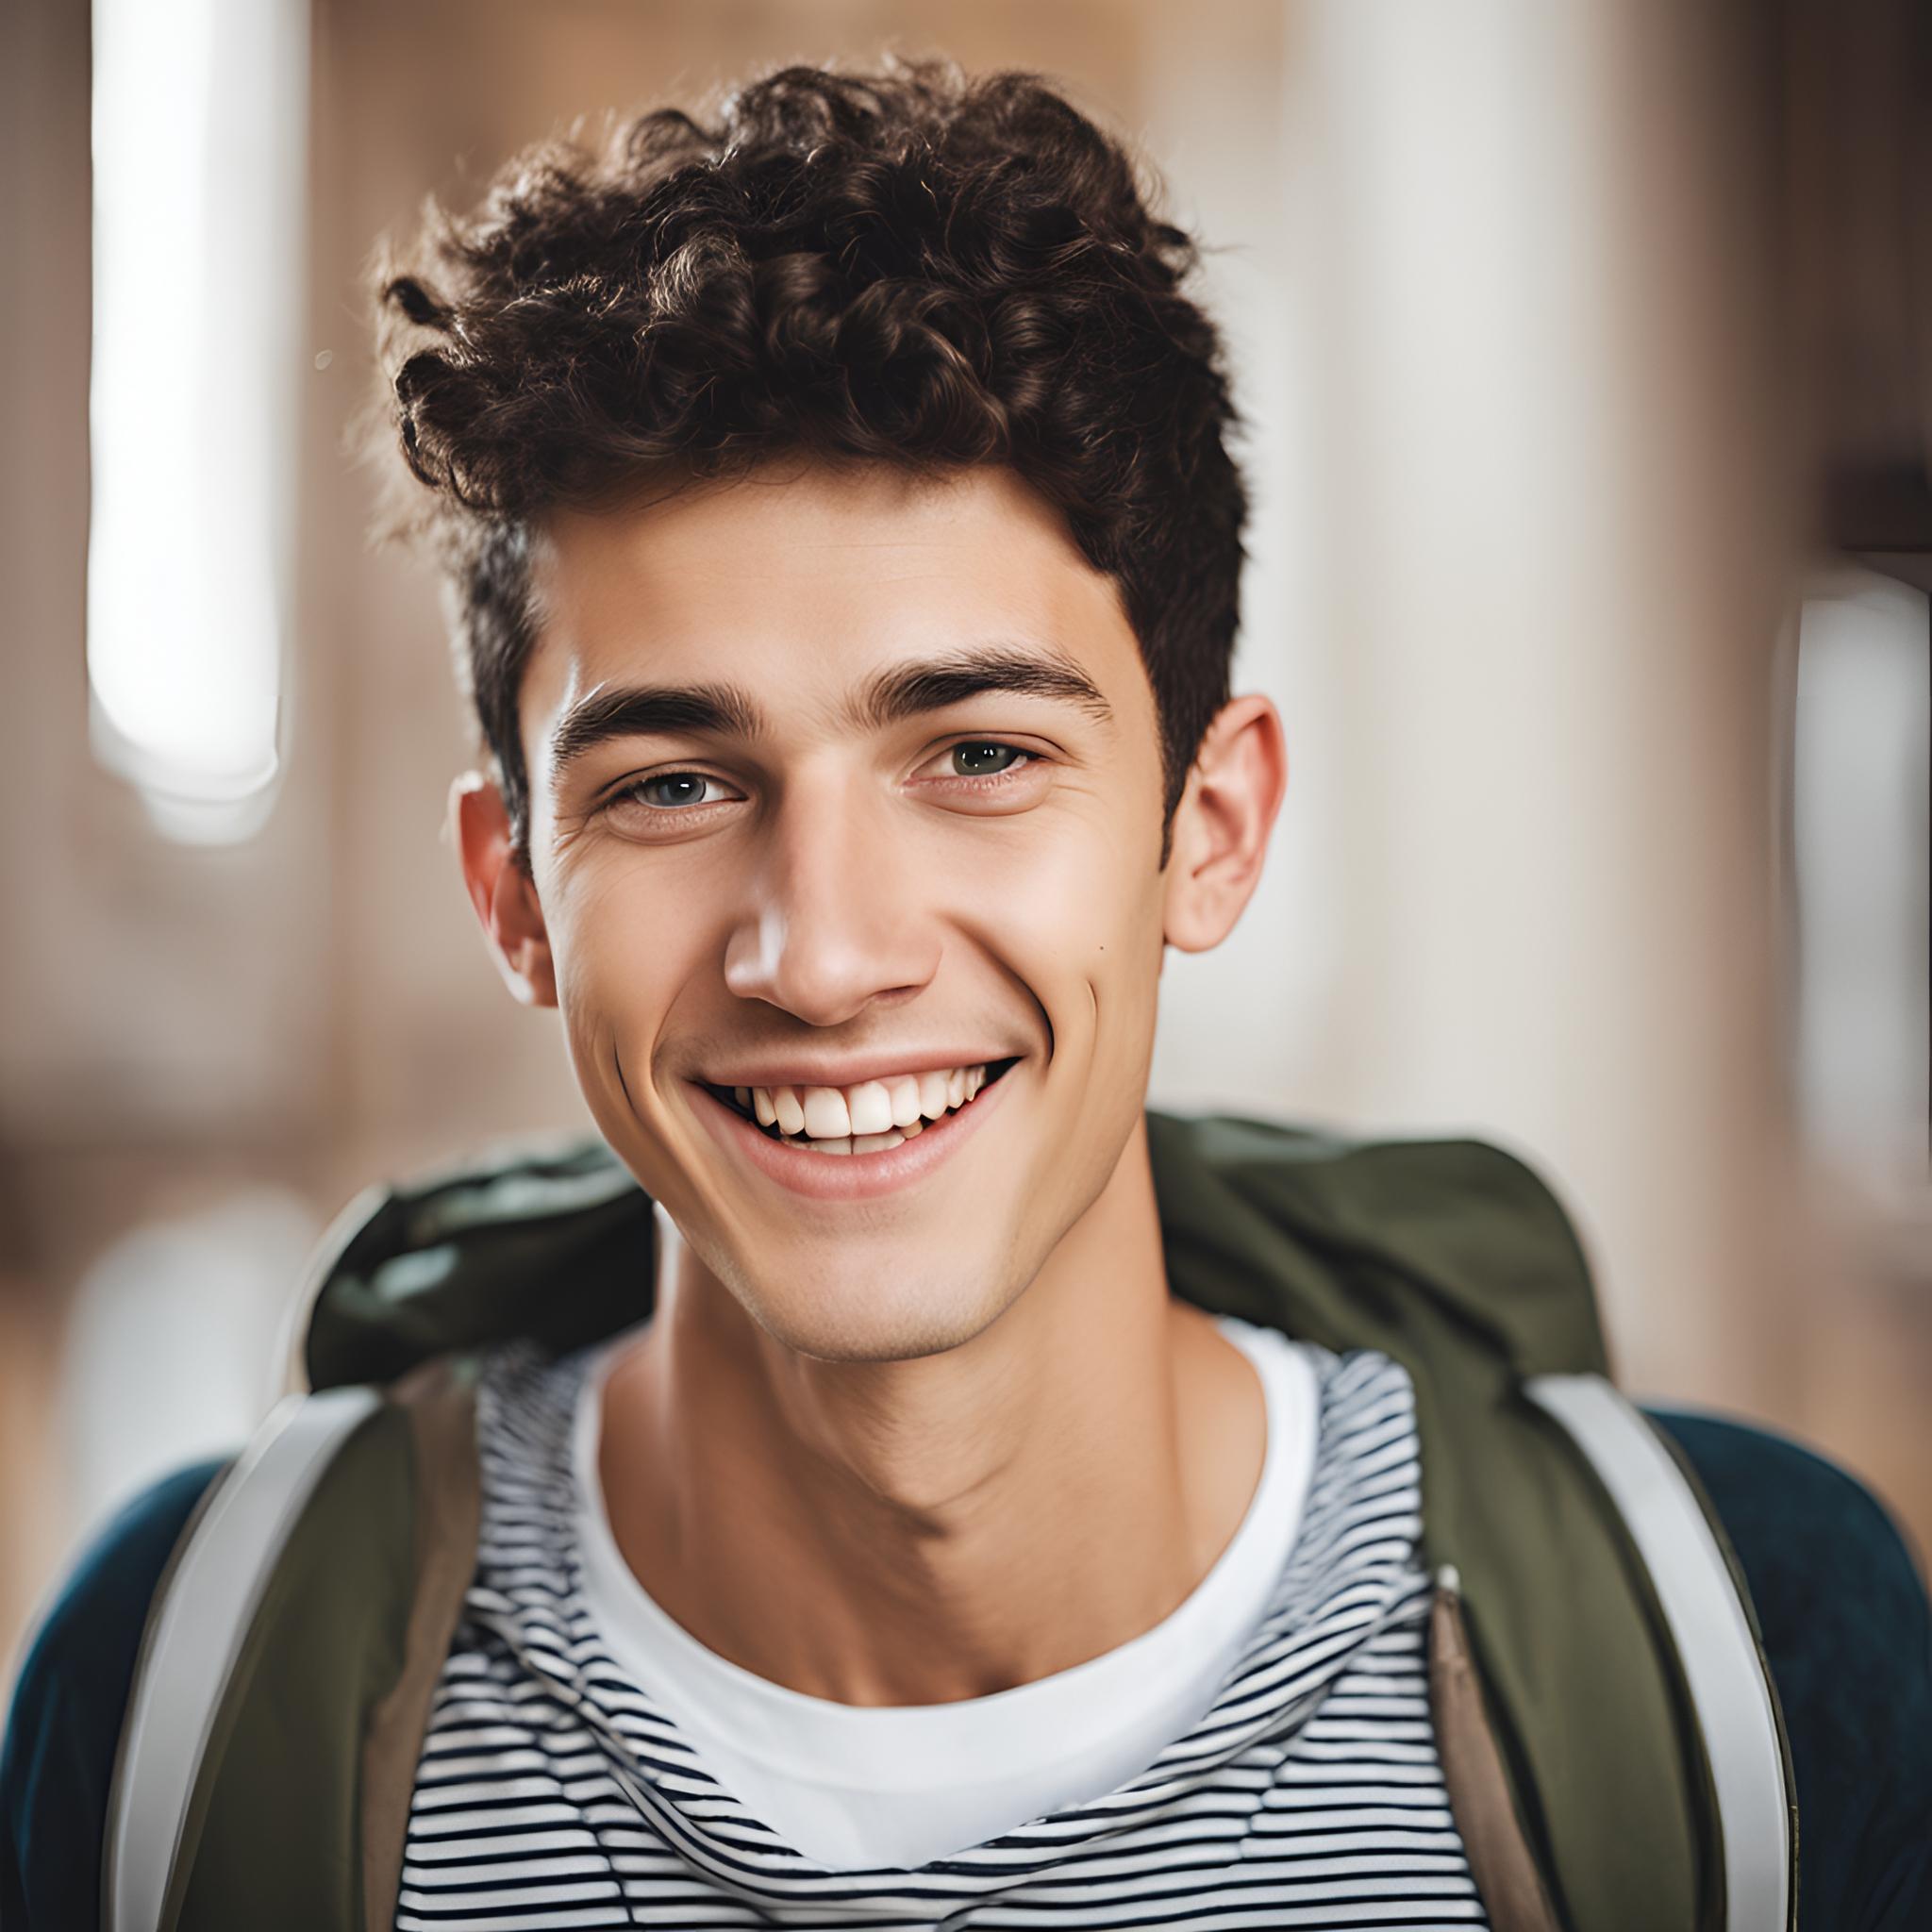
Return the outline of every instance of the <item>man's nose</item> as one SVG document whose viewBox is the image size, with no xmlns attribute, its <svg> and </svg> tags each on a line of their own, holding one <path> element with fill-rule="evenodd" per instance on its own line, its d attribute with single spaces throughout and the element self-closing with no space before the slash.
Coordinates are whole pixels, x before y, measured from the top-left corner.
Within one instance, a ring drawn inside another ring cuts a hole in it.
<svg viewBox="0 0 1932 1932">
<path fill-rule="evenodd" d="M 835 1026 L 859 1015 L 874 999 L 916 991 L 930 981 L 939 964 L 940 940 L 936 923 L 923 915 L 917 870 L 891 823 L 893 807 L 858 782 L 824 785 L 787 797 L 775 810 L 747 905 L 727 943 L 724 971 L 728 988 L 741 997 L 763 1000 L 815 1026 Z"/>
</svg>

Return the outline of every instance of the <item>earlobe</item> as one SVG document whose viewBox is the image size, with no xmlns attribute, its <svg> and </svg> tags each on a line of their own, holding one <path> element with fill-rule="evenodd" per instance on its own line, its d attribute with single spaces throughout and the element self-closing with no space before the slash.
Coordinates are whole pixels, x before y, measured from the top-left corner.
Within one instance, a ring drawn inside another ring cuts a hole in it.
<svg viewBox="0 0 1932 1932">
<path fill-rule="evenodd" d="M 1175 817 L 1164 907 L 1164 939 L 1182 952 L 1208 951 L 1230 932 L 1256 889 L 1287 782 L 1287 754 L 1279 712 L 1266 696 L 1252 694 L 1232 700 L 1218 712 L 1204 737 Z"/>
<path fill-rule="evenodd" d="M 460 774 L 452 783 L 448 808 L 450 834 L 458 855 L 465 885 L 499 972 L 512 994 L 521 1004 L 554 1008 L 558 1004 L 554 967 L 543 913 L 532 880 L 516 859 L 508 812 L 497 785 L 476 771 Z"/>
</svg>

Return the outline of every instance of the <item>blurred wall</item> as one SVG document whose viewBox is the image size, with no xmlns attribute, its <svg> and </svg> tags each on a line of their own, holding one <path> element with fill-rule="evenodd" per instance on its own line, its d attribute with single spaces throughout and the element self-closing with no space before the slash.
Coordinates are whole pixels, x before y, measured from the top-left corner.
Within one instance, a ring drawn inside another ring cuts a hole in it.
<svg viewBox="0 0 1932 1932">
<path fill-rule="evenodd" d="M 514 1009 L 482 951 L 441 828 L 448 777 L 470 759 L 432 582 L 365 541 L 371 489 L 343 446 L 370 380 L 362 271 L 377 233 L 411 223 L 425 192 L 463 199 L 508 150 L 581 112 L 686 100 L 755 65 L 895 46 L 1047 71 L 1158 161 L 1177 212 L 1210 242 L 1207 288 L 1230 334 L 1257 505 L 1238 681 L 1274 693 L 1287 715 L 1292 776 L 1275 858 L 1242 930 L 1216 955 L 1170 960 L 1154 1097 L 1388 1129 L 1491 1134 L 1555 1180 L 1591 1247 L 1619 1366 L 1632 1390 L 1744 1409 L 1843 1454 L 1932 1537 L 1921 1409 L 1932 1382 L 1932 1282 L 1874 1268 L 1795 1129 L 1782 823 L 1788 631 L 1818 534 L 1781 194 L 1785 19 L 1806 9 L 1360 0 L 1065 0 L 1065 4 L 314 0 L 308 307 L 292 758 L 267 830 L 232 851 L 169 846 L 87 752 L 82 635 L 87 502 L 88 47 L 85 6 L 17 0 L 0 25 L 0 121 L 10 167 L 3 343 L 10 439 L 0 454 L 0 796 L 9 943 L 0 951 L 0 1147 L 11 1183 L 0 1335 L 11 1457 L 0 1491 L 0 1649 L 77 1533 L 151 1471 L 229 1441 L 268 1401 L 270 1337 L 308 1240 L 360 1185 L 511 1130 L 586 1124 L 552 1016 Z"/>
</svg>

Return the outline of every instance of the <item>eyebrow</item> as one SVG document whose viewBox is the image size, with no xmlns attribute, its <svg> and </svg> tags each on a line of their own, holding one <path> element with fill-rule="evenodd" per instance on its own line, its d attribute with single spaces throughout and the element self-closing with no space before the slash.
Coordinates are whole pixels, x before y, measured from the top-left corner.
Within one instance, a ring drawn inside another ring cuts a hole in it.
<svg viewBox="0 0 1932 1932">
<path fill-rule="evenodd" d="M 991 645 L 899 665 L 878 674 L 841 708 L 841 721 L 853 728 L 875 730 L 991 693 L 1038 696 L 1075 705 L 1101 723 L 1110 723 L 1113 710 L 1105 696 L 1076 663 L 1058 651 Z M 767 734 L 767 721 L 755 700 L 741 687 L 720 682 L 689 686 L 609 686 L 591 692 L 570 708 L 552 734 L 553 782 L 559 782 L 569 766 L 597 745 L 614 738 L 684 733 L 758 739 Z"/>
</svg>

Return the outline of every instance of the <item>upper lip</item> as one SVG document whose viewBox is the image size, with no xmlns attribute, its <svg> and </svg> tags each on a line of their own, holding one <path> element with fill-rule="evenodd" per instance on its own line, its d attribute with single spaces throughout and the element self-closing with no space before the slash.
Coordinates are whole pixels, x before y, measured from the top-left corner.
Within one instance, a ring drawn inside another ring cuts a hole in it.
<svg viewBox="0 0 1932 1932">
<path fill-rule="evenodd" d="M 696 1076 L 704 1085 L 773 1089 L 779 1086 L 845 1088 L 892 1076 L 997 1063 L 1017 1055 L 967 1051 L 960 1054 L 909 1047 L 853 1057 L 835 1063 L 782 1060 L 762 1061 L 751 1069 L 735 1071 L 711 1069 Z"/>
</svg>

